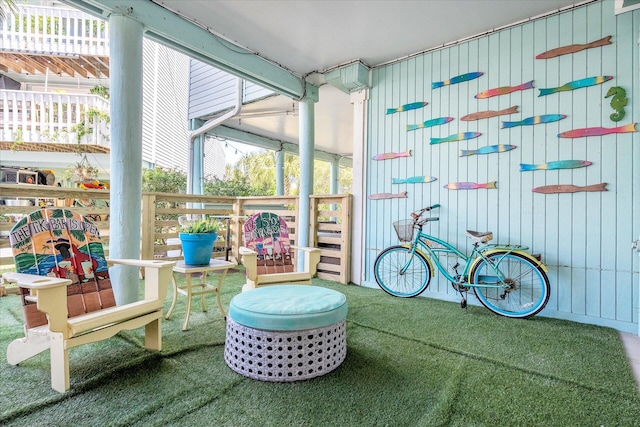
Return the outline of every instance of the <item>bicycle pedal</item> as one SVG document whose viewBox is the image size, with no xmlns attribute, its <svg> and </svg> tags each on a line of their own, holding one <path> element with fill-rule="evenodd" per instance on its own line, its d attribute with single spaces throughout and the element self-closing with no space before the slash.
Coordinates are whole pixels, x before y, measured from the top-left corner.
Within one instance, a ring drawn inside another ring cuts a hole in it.
<svg viewBox="0 0 640 427">
<path fill-rule="evenodd" d="M 460 304 L 462 309 L 465 309 L 467 306 L 467 302 L 465 298 L 462 298 Z"/>
</svg>

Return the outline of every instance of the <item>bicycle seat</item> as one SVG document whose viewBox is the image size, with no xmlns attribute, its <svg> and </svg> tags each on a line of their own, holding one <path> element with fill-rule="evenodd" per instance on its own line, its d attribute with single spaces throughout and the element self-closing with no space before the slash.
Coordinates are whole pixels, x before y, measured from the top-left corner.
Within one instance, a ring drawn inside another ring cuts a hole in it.
<svg viewBox="0 0 640 427">
<path fill-rule="evenodd" d="M 475 243 L 486 243 L 492 240 L 493 236 L 492 232 L 479 232 L 470 230 L 466 230 L 466 235 Z"/>
</svg>

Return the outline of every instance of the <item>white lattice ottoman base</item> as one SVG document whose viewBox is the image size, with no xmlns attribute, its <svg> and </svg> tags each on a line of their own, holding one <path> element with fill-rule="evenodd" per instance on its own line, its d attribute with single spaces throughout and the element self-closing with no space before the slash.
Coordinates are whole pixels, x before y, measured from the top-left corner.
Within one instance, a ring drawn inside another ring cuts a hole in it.
<svg viewBox="0 0 640 427">
<path fill-rule="evenodd" d="M 237 373 L 258 380 L 280 382 L 287 382 L 308 379 L 323 375 L 337 368 L 346 358 L 346 324 L 347 304 L 345 296 L 338 292 L 320 287 L 293 285 L 276 285 L 245 292 L 234 297 L 231 302 L 227 322 L 224 358 L 228 366 Z"/>
</svg>

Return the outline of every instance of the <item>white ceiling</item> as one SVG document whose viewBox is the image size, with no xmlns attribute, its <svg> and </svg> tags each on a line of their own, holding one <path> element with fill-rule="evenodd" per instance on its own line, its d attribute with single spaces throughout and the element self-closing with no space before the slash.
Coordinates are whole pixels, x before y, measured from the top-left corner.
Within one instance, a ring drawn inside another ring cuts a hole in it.
<svg viewBox="0 0 640 427">
<path fill-rule="evenodd" d="M 575 5 L 576 0 L 397 0 L 393 1 L 337 0 L 155 0 L 156 3 L 208 28 L 213 32 L 313 82 L 320 81 L 317 74 L 356 60 L 374 67 L 411 55 Z M 349 156 L 352 152 L 352 110 L 348 95 L 327 84 L 320 87 L 320 99 L 315 108 L 315 144 L 317 149 Z M 298 120 L 297 115 L 284 115 L 227 121 L 228 126 L 290 142 L 298 142 Z M 243 114 L 254 110 L 275 109 L 290 110 L 292 101 L 282 96 L 266 105 L 247 106 Z"/>
</svg>

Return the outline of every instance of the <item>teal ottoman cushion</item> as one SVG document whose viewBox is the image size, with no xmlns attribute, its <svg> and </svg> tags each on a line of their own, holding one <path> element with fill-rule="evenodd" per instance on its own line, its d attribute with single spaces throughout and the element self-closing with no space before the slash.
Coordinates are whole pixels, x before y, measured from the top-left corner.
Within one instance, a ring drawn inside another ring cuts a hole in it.
<svg viewBox="0 0 640 427">
<path fill-rule="evenodd" d="M 341 321 L 346 318 L 348 307 L 346 297 L 341 293 L 333 290 L 315 286 L 299 285 L 273 285 L 247 291 L 233 297 L 230 304 L 229 315 L 235 322 L 252 328 L 277 331 L 294 331 L 324 327 Z"/>
</svg>

